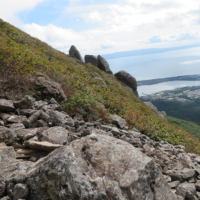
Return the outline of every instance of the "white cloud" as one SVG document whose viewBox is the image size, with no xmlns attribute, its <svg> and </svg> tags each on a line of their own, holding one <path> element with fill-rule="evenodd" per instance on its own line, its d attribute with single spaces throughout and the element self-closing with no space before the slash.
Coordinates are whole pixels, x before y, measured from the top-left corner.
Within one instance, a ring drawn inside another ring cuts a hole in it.
<svg viewBox="0 0 200 200">
<path fill-rule="evenodd" d="M 43 2 L 47 0 L 0 0 L 0 18 L 4 19 L 3 20 L 15 25 L 16 26 L 20 27 L 24 24 L 23 23 L 19 18 L 17 15 L 19 13 L 25 10 L 34 8 L 37 4 Z"/>
<path fill-rule="evenodd" d="M 180 64 L 184 65 L 192 64 L 199 63 L 200 61 L 200 60 L 195 60 L 191 61 L 187 61 Z"/>
<path fill-rule="evenodd" d="M 89 24 L 95 24 L 95 28 L 99 26 L 99 28 L 81 31 L 75 31 L 71 29 L 65 29 L 52 24 L 48 24 L 44 26 L 35 23 L 22 25 L 23 30 L 36 37 L 63 51 L 68 52 L 69 47 L 73 44 L 84 54 L 112 53 L 119 51 L 126 51 L 134 49 L 158 47 L 167 46 L 171 46 L 186 44 L 187 41 L 195 41 L 196 38 L 200 38 L 200 22 L 200 15 L 197 13 L 200 12 L 200 1 L 194 0 L 126 0 L 118 0 L 118 3 L 108 4 L 94 5 L 92 0 L 87 1 L 87 6 L 81 6 L 85 0 L 69 0 L 70 4 L 71 5 L 64 9 L 61 18 L 64 14 L 70 17 L 73 16 L 76 20 L 74 21 L 83 20 Z M 0 8 L 0 17 L 7 21 L 8 21 L 15 25 L 20 22 L 16 14 L 26 9 L 29 9 L 46 0 L 0 0 L 3 1 Z M 18 22 L 13 23 L 17 18 Z M 88 1 L 92 4 L 88 6 Z M 9 11 L 9 5 L 12 5 Z"/>
</svg>

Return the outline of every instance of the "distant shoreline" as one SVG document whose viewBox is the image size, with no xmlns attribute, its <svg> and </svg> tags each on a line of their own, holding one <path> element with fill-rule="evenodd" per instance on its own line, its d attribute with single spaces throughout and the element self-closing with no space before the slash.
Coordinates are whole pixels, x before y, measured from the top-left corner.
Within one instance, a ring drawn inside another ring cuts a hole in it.
<svg viewBox="0 0 200 200">
<path fill-rule="evenodd" d="M 195 74 L 197 75 L 187 75 L 183 76 L 171 77 L 163 78 L 155 79 L 147 80 L 137 81 L 137 85 L 139 86 L 148 85 L 152 85 L 164 82 L 175 81 L 200 81 L 200 74 Z"/>
</svg>

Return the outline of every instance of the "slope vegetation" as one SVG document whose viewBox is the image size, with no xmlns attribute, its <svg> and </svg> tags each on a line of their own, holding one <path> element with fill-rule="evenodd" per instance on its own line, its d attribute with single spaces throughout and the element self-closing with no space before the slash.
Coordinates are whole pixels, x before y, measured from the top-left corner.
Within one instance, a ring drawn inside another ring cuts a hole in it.
<svg viewBox="0 0 200 200">
<path fill-rule="evenodd" d="M 200 153 L 200 147 L 198 139 L 186 132 L 176 126 L 170 124 L 155 114 L 142 102 L 125 88 L 118 83 L 113 76 L 105 73 L 92 65 L 83 63 L 74 59 L 63 53 L 54 49 L 45 43 L 37 39 L 32 37 L 0 19 L 0 79 L 7 79 L 13 87 L 17 84 L 26 85 L 27 89 L 23 92 L 34 95 L 34 91 L 28 88 L 29 83 L 25 81 L 27 76 L 31 76 L 36 72 L 40 72 L 46 74 L 51 78 L 60 83 L 67 96 L 68 100 L 64 102 L 61 102 L 66 111 L 71 115 L 75 114 L 77 112 L 82 112 L 89 120 L 93 118 L 102 118 L 105 120 L 109 121 L 108 113 L 114 114 L 115 113 L 126 119 L 129 127 L 135 127 L 154 140 L 162 140 L 167 141 L 173 144 L 180 144 L 185 146 L 188 151 Z M 106 84 L 101 84 L 101 80 L 97 79 L 93 77 L 99 77 L 103 79 Z M 106 107 L 102 109 L 101 103 Z"/>
</svg>

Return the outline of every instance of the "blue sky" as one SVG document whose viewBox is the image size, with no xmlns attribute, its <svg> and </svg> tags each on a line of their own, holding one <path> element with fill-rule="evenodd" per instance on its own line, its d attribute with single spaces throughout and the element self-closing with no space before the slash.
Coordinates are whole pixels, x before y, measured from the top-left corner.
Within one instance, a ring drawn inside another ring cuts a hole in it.
<svg viewBox="0 0 200 200">
<path fill-rule="evenodd" d="M 1 5 L 0 10 L 0 18 L 8 22 L 33 36 L 38 38 L 54 47 L 55 48 L 67 53 L 71 45 L 75 45 L 84 57 L 85 54 L 94 54 L 92 55 L 104 54 L 108 55 L 118 52 L 125 52 L 152 49 L 165 49 L 177 47 L 181 48 L 189 45 L 193 48 L 200 43 L 200 1 L 196 0 L 115 0 L 16 0 L 0 0 Z"/>
</svg>

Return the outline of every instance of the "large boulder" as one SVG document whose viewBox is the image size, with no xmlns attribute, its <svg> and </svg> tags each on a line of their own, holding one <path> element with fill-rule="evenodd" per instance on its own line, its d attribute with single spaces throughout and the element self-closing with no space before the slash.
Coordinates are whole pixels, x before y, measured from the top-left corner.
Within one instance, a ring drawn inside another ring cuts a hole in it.
<svg viewBox="0 0 200 200">
<path fill-rule="evenodd" d="M 109 74 L 113 74 L 111 70 L 110 69 L 108 62 L 107 63 L 106 58 L 105 60 L 102 56 L 98 55 L 98 68 L 102 70 L 103 71 L 104 71 Z"/>
<path fill-rule="evenodd" d="M 96 56 L 90 55 L 85 55 L 85 63 L 89 63 L 95 66 L 96 67 L 98 67 L 98 60 Z"/>
<path fill-rule="evenodd" d="M 66 100 L 67 98 L 59 83 L 56 82 L 51 79 L 46 75 L 41 73 L 35 73 L 35 77 L 34 75 L 30 80 L 32 83 L 35 90 L 35 95 L 39 97 L 41 99 L 51 99 L 52 97 L 56 99 L 62 100 Z"/>
<path fill-rule="evenodd" d="M 150 102 L 144 102 L 151 110 L 164 119 L 167 120 L 167 115 L 165 111 L 158 111 L 157 107 L 155 106 Z"/>
<path fill-rule="evenodd" d="M 72 45 L 69 51 L 69 55 L 74 58 L 75 58 L 83 62 L 83 61 L 82 57 L 80 53 L 74 45 Z"/>
<path fill-rule="evenodd" d="M 126 87 L 137 96 L 138 96 L 137 86 L 137 82 L 135 78 L 125 71 L 123 70 L 122 70 L 118 72 L 114 75 L 118 81 L 119 82 L 124 86 Z"/>
<path fill-rule="evenodd" d="M 13 180 L 16 184 L 18 180 L 23 180 L 23 183 L 26 184 L 29 190 L 28 200 L 44 199 L 61 200 L 67 199 L 102 200 L 114 199 L 127 200 L 135 199 L 142 200 L 150 199 L 161 200 L 175 200 L 175 197 L 158 168 L 152 160 L 131 145 L 125 142 L 108 136 L 96 134 L 92 134 L 77 140 L 73 141 L 70 145 L 62 147 L 52 152 L 45 158 L 41 159 L 29 168 L 23 176 L 17 177 Z"/>
</svg>

